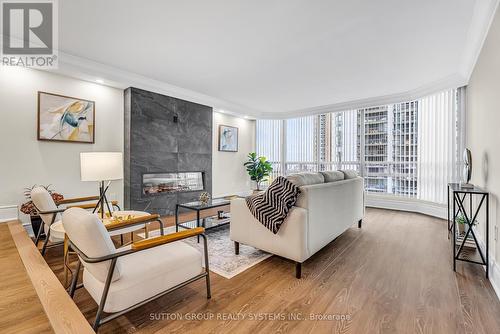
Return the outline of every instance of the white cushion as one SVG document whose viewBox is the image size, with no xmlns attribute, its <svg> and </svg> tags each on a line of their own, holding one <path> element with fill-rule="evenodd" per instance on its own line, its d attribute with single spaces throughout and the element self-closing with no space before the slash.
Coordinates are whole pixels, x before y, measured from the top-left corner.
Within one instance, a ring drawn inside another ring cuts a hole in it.
<svg viewBox="0 0 500 334">
<path fill-rule="evenodd" d="M 115 253 L 116 249 L 106 228 L 96 215 L 80 208 L 70 208 L 63 213 L 63 226 L 71 242 L 87 256 L 92 258 L 105 256 Z M 86 263 L 82 261 L 85 269 L 91 272 L 100 281 L 105 282 L 110 264 L 110 261 L 95 263 Z M 120 276 L 121 268 L 118 262 L 114 272 L 113 280 L 117 280 Z"/>
<path fill-rule="evenodd" d="M 156 247 L 121 257 L 117 260 L 121 266 L 121 272 L 120 279 L 111 283 L 106 303 L 104 308 L 104 312 L 117 312 L 134 305 L 150 297 L 154 296 L 203 272 L 202 263 L 202 254 L 196 249 L 181 241 L 172 243 Z M 100 302 L 105 283 L 94 276 L 86 267 L 83 276 L 84 287 L 98 304 Z M 125 247 L 118 250 L 128 249 Z"/>
<path fill-rule="evenodd" d="M 292 174 L 286 177 L 288 180 L 297 186 L 301 186 L 308 185 L 323 183 L 325 182 L 324 177 L 321 173 L 315 173 L 306 172 L 302 173 Z"/>
<path fill-rule="evenodd" d="M 50 227 L 51 232 L 50 233 L 49 241 L 54 242 L 59 242 L 64 241 L 65 231 L 61 220 L 54 222 Z"/>
<path fill-rule="evenodd" d="M 344 178 L 347 179 L 353 179 L 357 177 L 358 177 L 358 172 L 355 170 L 342 170 L 340 171 L 344 174 Z"/>
<path fill-rule="evenodd" d="M 324 172 L 319 172 L 324 176 L 325 182 L 335 182 L 337 181 L 344 180 L 344 173 L 341 171 L 322 171 Z"/>
<path fill-rule="evenodd" d="M 48 211 L 57 210 L 57 207 L 52 197 L 47 190 L 43 187 L 36 187 L 31 190 L 30 196 L 36 208 L 41 211 Z M 40 214 L 41 218 L 46 225 L 44 230 L 47 234 L 47 227 L 52 223 L 53 214 Z M 59 215 L 56 218 L 56 220 L 60 220 Z"/>
</svg>

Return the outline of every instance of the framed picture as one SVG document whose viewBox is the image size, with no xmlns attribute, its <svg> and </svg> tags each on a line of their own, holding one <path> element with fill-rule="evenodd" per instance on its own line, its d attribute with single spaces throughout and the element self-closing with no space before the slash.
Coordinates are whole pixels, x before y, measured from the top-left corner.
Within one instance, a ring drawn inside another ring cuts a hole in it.
<svg viewBox="0 0 500 334">
<path fill-rule="evenodd" d="M 238 152 L 238 128 L 224 125 L 219 125 L 219 151 L 234 152 Z"/>
<path fill-rule="evenodd" d="M 79 143 L 95 143 L 95 102 L 87 100 L 66 96 L 43 92 L 38 92 L 38 123 L 37 132 L 38 140 L 55 141 Z"/>
</svg>

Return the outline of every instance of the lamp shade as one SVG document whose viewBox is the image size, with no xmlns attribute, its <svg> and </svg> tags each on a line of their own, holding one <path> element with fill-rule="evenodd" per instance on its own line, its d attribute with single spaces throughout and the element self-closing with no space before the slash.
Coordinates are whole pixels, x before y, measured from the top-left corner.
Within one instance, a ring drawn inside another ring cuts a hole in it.
<svg viewBox="0 0 500 334">
<path fill-rule="evenodd" d="M 105 181 L 123 179 L 123 154 L 120 152 L 85 152 L 80 154 L 81 176 L 81 181 Z"/>
</svg>

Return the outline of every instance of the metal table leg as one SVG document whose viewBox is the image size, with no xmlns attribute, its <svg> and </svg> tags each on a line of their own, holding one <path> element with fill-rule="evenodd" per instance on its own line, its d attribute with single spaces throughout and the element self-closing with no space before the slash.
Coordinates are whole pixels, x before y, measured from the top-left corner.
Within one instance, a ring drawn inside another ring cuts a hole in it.
<svg viewBox="0 0 500 334">
<path fill-rule="evenodd" d="M 489 279 L 489 193 L 487 193 L 486 196 L 486 242 L 486 278 Z"/>
<path fill-rule="evenodd" d="M 68 253 L 69 249 L 68 238 L 67 234 L 64 235 L 63 255 L 63 259 L 64 277 L 65 287 L 69 286 L 68 285 L 68 262 L 67 264 L 68 258 Z"/>
<path fill-rule="evenodd" d="M 450 238 L 450 202 L 450 187 L 448 184 L 447 189 L 447 231 L 448 241 Z"/>
<path fill-rule="evenodd" d="M 179 230 L 179 207 L 180 206 L 176 205 L 175 210 L 175 224 L 176 232 L 180 231 Z"/>
<path fill-rule="evenodd" d="M 198 227 L 200 227 L 200 210 L 195 211 L 197 212 L 196 225 Z M 198 244 L 200 242 L 200 238 L 198 234 L 197 236 L 197 240 Z"/>
<path fill-rule="evenodd" d="M 453 254 L 453 270 L 456 271 L 456 220 L 457 219 L 453 218 L 452 227 L 453 225 L 453 236 L 452 240 Z M 455 218 L 456 203 L 455 192 L 453 195 L 453 215 Z"/>
</svg>

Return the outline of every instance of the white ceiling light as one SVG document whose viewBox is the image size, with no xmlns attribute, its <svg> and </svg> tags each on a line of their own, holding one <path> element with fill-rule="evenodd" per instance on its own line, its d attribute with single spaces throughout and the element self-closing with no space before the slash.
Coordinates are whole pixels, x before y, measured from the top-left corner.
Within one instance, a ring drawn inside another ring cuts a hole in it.
<svg viewBox="0 0 500 334">
<path fill-rule="evenodd" d="M 96 83 L 100 84 L 104 84 L 104 80 L 100 79 L 96 79 L 96 81 L 95 79 Z"/>
</svg>

